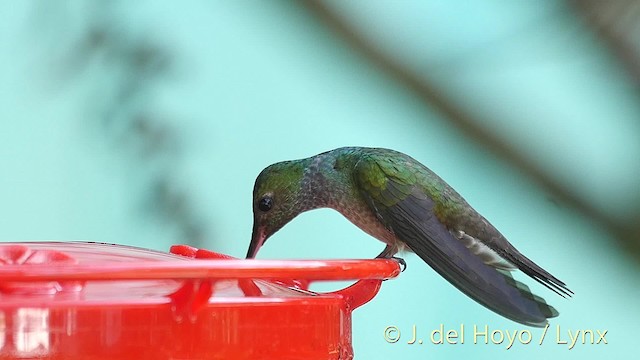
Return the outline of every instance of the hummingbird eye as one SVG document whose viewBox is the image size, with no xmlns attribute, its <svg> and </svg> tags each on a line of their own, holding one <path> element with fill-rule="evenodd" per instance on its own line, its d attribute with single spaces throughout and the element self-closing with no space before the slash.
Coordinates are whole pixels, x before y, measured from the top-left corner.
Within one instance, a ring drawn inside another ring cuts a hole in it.
<svg viewBox="0 0 640 360">
<path fill-rule="evenodd" d="M 265 196 L 259 201 L 258 206 L 258 207 L 261 211 L 265 212 L 270 211 L 273 205 L 273 201 L 271 197 L 269 196 Z"/>
</svg>

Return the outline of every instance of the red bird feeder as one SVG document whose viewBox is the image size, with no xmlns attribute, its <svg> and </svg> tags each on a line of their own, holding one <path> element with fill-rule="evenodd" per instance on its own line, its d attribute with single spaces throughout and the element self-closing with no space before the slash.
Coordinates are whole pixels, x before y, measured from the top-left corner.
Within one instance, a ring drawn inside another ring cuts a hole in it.
<svg viewBox="0 0 640 360">
<path fill-rule="evenodd" d="M 351 359 L 353 355 L 351 340 L 351 312 L 371 300 L 380 289 L 381 281 L 399 275 L 399 265 L 393 260 L 268 261 L 264 260 L 239 260 L 209 251 L 182 245 L 173 246 L 170 253 L 110 244 L 68 242 L 0 243 L 0 359 L 309 359 Z M 308 290 L 309 281 L 358 280 L 354 285 L 335 292 L 317 293 Z"/>
</svg>

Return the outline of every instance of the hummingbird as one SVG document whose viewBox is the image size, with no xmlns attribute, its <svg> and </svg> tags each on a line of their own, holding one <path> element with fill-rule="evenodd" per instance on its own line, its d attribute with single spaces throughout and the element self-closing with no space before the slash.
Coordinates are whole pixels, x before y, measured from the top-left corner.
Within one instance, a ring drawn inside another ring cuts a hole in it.
<svg viewBox="0 0 640 360">
<path fill-rule="evenodd" d="M 268 238 L 301 213 L 318 208 L 330 208 L 337 211 L 366 233 L 387 244 L 377 258 L 394 258 L 406 267 L 403 260 L 394 256 L 399 252 L 406 251 L 413 252 L 449 282 L 472 299 L 489 309 L 509 319 L 528 326 L 545 327 L 548 318 L 559 316 L 558 311 L 532 292 L 528 286 L 512 277 L 511 272 L 519 270 L 562 297 L 574 294 L 564 283 L 518 251 L 493 225 L 469 205 L 453 188 L 427 167 L 404 153 L 384 148 L 343 147 L 303 159 L 279 162 L 266 167 L 257 177 L 253 191 L 254 224 L 247 258 L 254 258 Z"/>
</svg>

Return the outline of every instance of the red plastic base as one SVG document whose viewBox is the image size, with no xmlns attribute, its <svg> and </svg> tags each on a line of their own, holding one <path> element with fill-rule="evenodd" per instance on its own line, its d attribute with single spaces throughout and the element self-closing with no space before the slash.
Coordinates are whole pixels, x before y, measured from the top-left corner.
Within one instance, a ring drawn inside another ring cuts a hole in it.
<svg viewBox="0 0 640 360">
<path fill-rule="evenodd" d="M 224 255 L 180 245 L 172 247 L 172 254 L 116 245 L 88 243 L 15 243 L 0 245 L 0 325 L 0 359 L 221 359 L 349 359 L 353 356 L 351 344 L 351 311 L 373 298 L 379 289 L 382 279 L 398 276 L 398 264 L 391 260 L 289 261 L 236 260 Z M 347 288 L 336 292 L 318 294 L 306 290 L 310 280 L 344 280 L 366 278 Z"/>
</svg>

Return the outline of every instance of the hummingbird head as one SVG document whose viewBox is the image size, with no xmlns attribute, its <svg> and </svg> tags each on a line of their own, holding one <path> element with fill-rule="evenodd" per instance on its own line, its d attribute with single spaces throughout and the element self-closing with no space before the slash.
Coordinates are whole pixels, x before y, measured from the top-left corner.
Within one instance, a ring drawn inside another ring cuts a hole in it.
<svg viewBox="0 0 640 360">
<path fill-rule="evenodd" d="M 265 243 L 267 239 L 304 210 L 302 184 L 305 166 L 304 161 L 298 160 L 277 163 L 269 166 L 260 173 L 255 182 L 253 193 L 253 203 L 254 223 L 251 241 L 246 258 L 254 258 L 261 246 Z"/>
</svg>

